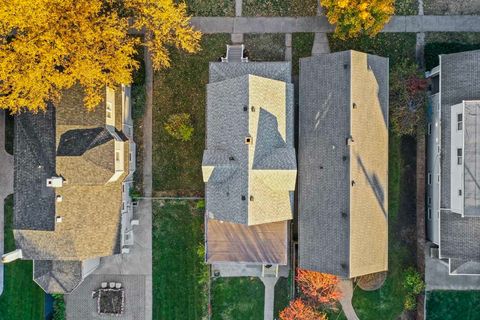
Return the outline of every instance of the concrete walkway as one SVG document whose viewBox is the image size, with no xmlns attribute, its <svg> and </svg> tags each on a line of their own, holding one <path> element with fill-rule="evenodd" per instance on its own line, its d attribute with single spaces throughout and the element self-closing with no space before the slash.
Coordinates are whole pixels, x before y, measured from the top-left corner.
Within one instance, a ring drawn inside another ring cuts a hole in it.
<svg viewBox="0 0 480 320">
<path fill-rule="evenodd" d="M 260 277 L 260 278 L 263 283 L 265 287 L 264 306 L 264 320 L 273 320 L 274 316 L 273 311 L 274 313 L 274 291 L 275 285 L 279 278 L 275 277 Z"/>
<path fill-rule="evenodd" d="M 339 301 L 342 307 L 342 309 L 344 313 L 348 320 L 359 320 L 352 305 L 353 289 L 353 280 L 349 279 L 351 280 L 341 280 L 339 287 L 342 293 L 342 297 Z"/>
<path fill-rule="evenodd" d="M 0 257 L 4 252 L 4 199 L 9 195 L 13 193 L 13 156 L 9 154 L 5 151 L 5 114 L 3 110 L 0 110 Z M 3 292 L 4 272 L 4 266 L 0 262 L 0 296 Z"/>
<path fill-rule="evenodd" d="M 322 16 L 316 16 L 312 17 L 192 17 L 191 24 L 198 29 L 207 34 L 212 33 L 228 33 L 233 34 L 256 33 L 291 33 L 306 32 L 325 33 L 334 31 L 334 27 L 328 23 L 326 17 Z M 454 15 L 442 16 L 415 15 L 417 16 L 393 16 L 391 20 L 384 28 L 381 32 L 410 32 L 414 33 L 425 32 L 480 32 L 480 16 Z"/>
</svg>

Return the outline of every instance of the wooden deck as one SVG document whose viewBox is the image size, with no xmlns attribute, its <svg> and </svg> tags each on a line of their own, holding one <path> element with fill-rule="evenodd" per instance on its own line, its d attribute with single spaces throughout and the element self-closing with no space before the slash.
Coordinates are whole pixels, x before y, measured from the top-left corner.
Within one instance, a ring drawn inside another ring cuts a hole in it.
<svg viewBox="0 0 480 320">
<path fill-rule="evenodd" d="M 287 221 L 277 222 L 251 226 L 226 222 L 222 222 L 218 220 L 208 219 L 207 226 L 207 235 L 206 254 L 208 263 L 223 262 L 238 262 L 251 263 L 274 264 L 287 265 L 288 232 Z"/>
</svg>

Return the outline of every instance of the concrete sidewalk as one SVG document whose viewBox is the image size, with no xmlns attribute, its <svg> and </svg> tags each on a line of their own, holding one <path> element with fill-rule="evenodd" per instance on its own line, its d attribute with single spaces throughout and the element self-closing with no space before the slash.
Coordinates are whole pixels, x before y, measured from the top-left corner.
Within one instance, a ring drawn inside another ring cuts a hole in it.
<svg viewBox="0 0 480 320">
<path fill-rule="evenodd" d="M 328 23 L 326 17 L 322 16 L 314 16 L 310 17 L 192 17 L 191 24 L 204 33 L 229 33 L 233 34 L 256 33 L 292 33 L 307 32 L 326 33 L 334 31 L 334 27 Z M 414 33 L 425 32 L 480 32 L 480 16 L 455 15 L 433 16 L 416 15 L 414 16 L 393 16 L 389 23 L 385 26 L 382 32 L 410 32 Z"/>
<path fill-rule="evenodd" d="M 5 151 L 5 114 L 3 110 L 0 110 L 0 257 L 4 252 L 4 199 L 9 195 L 13 193 L 13 156 L 9 154 Z M 0 262 L 0 296 L 3 292 L 4 272 L 4 266 Z"/>
</svg>

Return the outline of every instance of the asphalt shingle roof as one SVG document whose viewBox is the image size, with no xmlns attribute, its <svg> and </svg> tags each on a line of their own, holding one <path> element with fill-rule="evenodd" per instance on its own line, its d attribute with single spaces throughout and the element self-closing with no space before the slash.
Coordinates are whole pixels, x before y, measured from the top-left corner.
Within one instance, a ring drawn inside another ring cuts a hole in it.
<svg viewBox="0 0 480 320">
<path fill-rule="evenodd" d="M 294 191 L 296 167 L 295 152 L 293 145 L 293 86 L 290 82 L 290 63 L 266 63 L 250 62 L 248 63 L 210 63 L 210 83 L 207 87 L 206 146 L 202 164 L 206 183 L 206 208 L 209 218 L 243 224 L 256 224 L 292 219 L 293 202 L 290 193 Z M 252 141 L 251 145 L 244 143 L 248 136 Z M 271 203 L 276 203 L 276 212 L 272 211 Z M 272 186 L 273 179 L 276 185 Z"/>
<path fill-rule="evenodd" d="M 63 294 L 72 292 L 81 282 L 83 280 L 82 273 L 82 261 L 63 261 L 55 260 L 57 261 L 45 260 L 34 260 L 34 274 L 33 276 L 36 283 L 45 291 L 49 293 L 58 293 Z"/>
<path fill-rule="evenodd" d="M 35 260 L 72 260 L 76 261 L 119 253 L 122 197 L 122 183 L 128 172 L 129 147 L 128 142 L 119 142 L 124 144 L 124 173 L 115 182 L 108 182 L 115 172 L 115 143 L 106 129 L 105 105 L 101 104 L 93 111 L 85 110 L 83 103 L 84 92 L 78 85 L 66 92 L 56 107 L 49 106 L 46 114 L 23 113 L 16 118 L 15 165 L 15 187 L 14 232 L 17 248 L 22 249 L 23 258 Z M 61 176 L 64 181 L 61 188 L 46 187 L 46 178 Z M 116 95 L 121 95 L 120 90 L 116 90 Z M 56 222 L 56 217 L 61 217 L 61 221 Z M 121 104 L 115 108 L 122 108 Z"/>
<path fill-rule="evenodd" d="M 299 148 L 298 152 L 299 170 L 298 192 L 299 264 L 302 268 L 349 277 L 386 270 L 388 246 L 387 232 L 388 220 L 387 160 L 388 148 L 388 59 L 352 51 L 347 51 L 301 59 L 300 63 L 299 124 Z"/>
<path fill-rule="evenodd" d="M 473 100 L 480 100 L 480 50 L 459 53 L 440 55 L 440 79 L 441 127 L 441 189 L 440 196 L 441 208 L 450 208 L 450 186 L 451 128 L 451 107 L 464 101 Z M 448 210 L 442 210 L 440 217 L 440 255 L 444 258 L 455 258 L 465 260 L 473 260 L 480 261 L 480 245 L 478 240 L 480 235 L 480 217 L 463 217 Z M 467 134 L 465 143 L 477 139 L 468 133 L 475 127 L 473 117 L 465 125 Z M 472 195 L 471 185 L 469 188 L 469 177 L 465 177 L 466 187 L 465 193 L 466 199 L 465 205 L 469 206 L 473 203 L 469 199 Z M 471 170 L 473 151 L 470 146 L 466 146 L 466 164 Z M 464 208 L 470 213 L 479 213 L 474 208 Z"/>
</svg>

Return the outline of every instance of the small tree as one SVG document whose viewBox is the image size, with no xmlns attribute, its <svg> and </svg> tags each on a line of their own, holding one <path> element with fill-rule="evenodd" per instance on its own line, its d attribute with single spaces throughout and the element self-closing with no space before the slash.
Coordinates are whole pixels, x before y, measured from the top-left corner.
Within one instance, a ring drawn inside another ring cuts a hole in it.
<svg viewBox="0 0 480 320">
<path fill-rule="evenodd" d="M 390 120 L 393 131 L 399 135 L 414 135 L 418 126 L 423 125 L 425 101 L 426 97 L 425 91 L 427 87 L 427 82 L 418 70 L 416 64 L 407 60 L 403 60 L 391 71 L 390 92 Z"/>
<path fill-rule="evenodd" d="M 295 300 L 290 302 L 289 306 L 280 312 L 279 316 L 281 320 L 327 320 L 326 315 L 315 310 L 310 306 L 306 304 L 300 299 Z"/>
<path fill-rule="evenodd" d="M 177 114 L 174 114 L 170 116 L 164 127 L 168 134 L 175 138 L 175 139 L 183 141 L 187 141 L 191 140 L 194 130 L 190 120 L 190 115 L 186 113 L 181 113 Z"/>
<path fill-rule="evenodd" d="M 338 288 L 339 278 L 336 276 L 329 274 L 311 271 L 298 268 L 296 280 L 300 289 L 304 295 L 315 303 L 331 305 L 335 304 L 342 295 Z"/>
<path fill-rule="evenodd" d="M 327 18 L 330 23 L 336 25 L 335 30 L 335 36 L 343 40 L 364 34 L 373 36 L 380 32 L 384 26 L 390 19 L 394 12 L 394 0 L 321 0 L 321 4 L 325 9 Z"/>
</svg>

